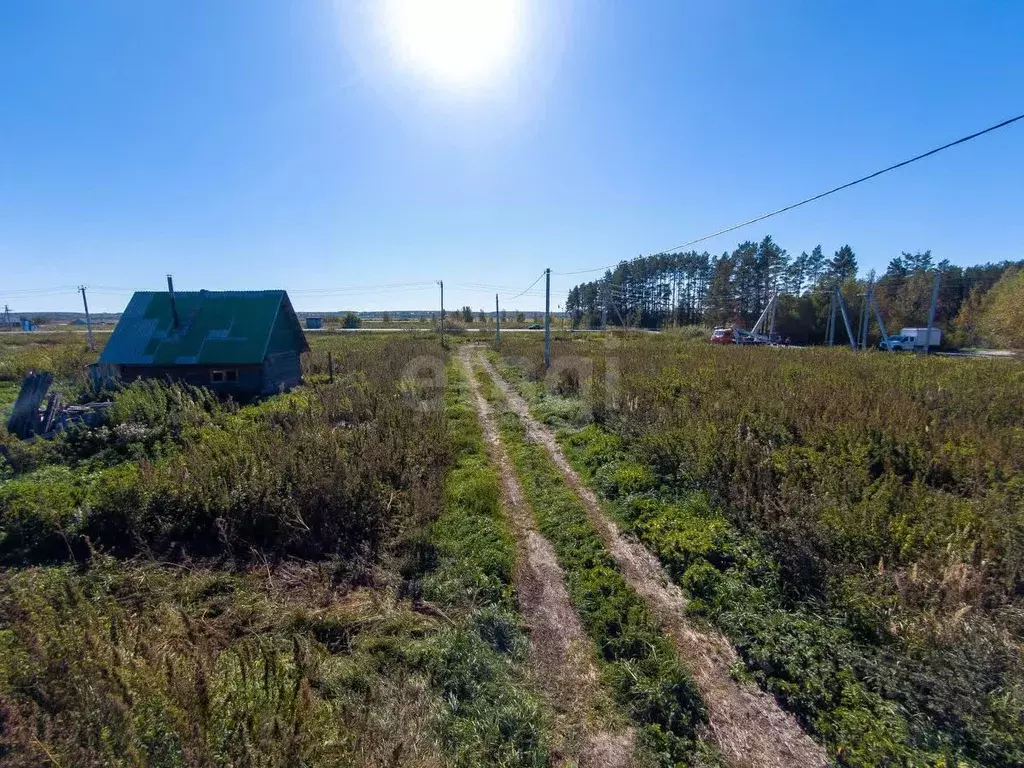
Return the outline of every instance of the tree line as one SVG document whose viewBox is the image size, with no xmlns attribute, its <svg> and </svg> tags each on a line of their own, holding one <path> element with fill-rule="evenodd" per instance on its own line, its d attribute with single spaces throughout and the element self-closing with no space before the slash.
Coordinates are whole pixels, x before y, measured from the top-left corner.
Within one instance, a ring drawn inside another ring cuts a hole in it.
<svg viewBox="0 0 1024 768">
<path fill-rule="evenodd" d="M 935 273 L 941 274 L 935 324 L 953 344 L 994 344 L 1024 347 L 1015 319 L 1024 309 L 1024 260 L 959 267 L 948 260 L 934 261 L 930 251 L 904 252 L 892 259 L 880 277 L 872 270 L 858 277 L 858 261 L 852 246 L 844 244 L 829 257 L 820 245 L 793 257 L 768 235 L 759 242 L 743 241 L 733 251 L 714 256 L 707 252 L 662 253 L 622 262 L 595 281 L 581 283 L 570 290 L 565 304 L 574 328 L 594 328 L 603 325 L 652 328 L 693 324 L 751 326 L 774 295 L 778 294 L 776 331 L 796 343 L 820 343 L 825 340 L 831 293 L 839 287 L 851 316 L 851 323 L 868 308 L 865 297 L 869 286 L 891 335 L 904 326 L 926 326 Z M 880 336 L 872 317 L 871 340 Z M 844 337 L 841 330 L 836 333 L 837 342 Z"/>
</svg>

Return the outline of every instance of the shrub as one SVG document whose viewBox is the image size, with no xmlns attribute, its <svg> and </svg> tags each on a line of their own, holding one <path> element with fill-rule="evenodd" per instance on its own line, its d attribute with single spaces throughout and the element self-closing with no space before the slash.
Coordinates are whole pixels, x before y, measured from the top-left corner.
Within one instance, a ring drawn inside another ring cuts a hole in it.
<svg viewBox="0 0 1024 768">
<path fill-rule="evenodd" d="M 639 336 L 626 348 L 605 349 L 598 339 L 587 340 L 599 378 L 612 354 L 619 371 L 618 397 L 591 403 L 605 409 L 601 420 L 564 435 L 570 457 L 615 507 L 624 522 L 693 596 L 689 609 L 719 626 L 731 638 L 753 679 L 780 699 L 833 748 L 841 764 L 953 764 L 1018 765 L 1024 745 L 1006 713 L 1024 713 L 1024 668 L 1017 647 L 1024 628 L 1020 598 L 1024 566 L 1022 534 L 1024 375 L 1014 362 L 847 354 L 839 350 L 720 349 Z M 502 351 L 523 370 L 534 370 L 540 349 L 524 340 L 511 340 Z M 549 396 L 514 374 L 512 379 L 540 415 Z M 581 354 L 580 345 L 555 344 L 554 354 Z"/>
</svg>

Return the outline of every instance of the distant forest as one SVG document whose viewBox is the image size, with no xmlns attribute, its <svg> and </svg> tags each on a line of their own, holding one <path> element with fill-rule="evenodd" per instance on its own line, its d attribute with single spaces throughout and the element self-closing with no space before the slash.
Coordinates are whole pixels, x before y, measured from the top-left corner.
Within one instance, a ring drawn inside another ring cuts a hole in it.
<svg viewBox="0 0 1024 768">
<path fill-rule="evenodd" d="M 930 251 L 907 253 L 893 258 L 882 276 L 873 270 L 859 277 L 856 253 L 846 244 L 828 258 L 820 245 L 793 258 L 768 235 L 759 242 L 742 242 L 736 249 L 716 257 L 707 252 L 660 254 L 624 261 L 597 280 L 577 285 L 568 294 L 566 307 L 575 328 L 599 328 L 605 311 L 608 325 L 653 328 L 691 324 L 752 326 L 773 294 L 779 293 L 775 330 L 795 343 L 821 343 L 825 339 L 831 290 L 838 285 L 854 323 L 865 308 L 865 294 L 869 284 L 891 335 L 903 327 L 926 326 L 935 272 L 942 273 L 935 321 L 948 345 L 1024 346 L 1024 260 L 960 267 L 945 260 L 934 262 Z M 875 342 L 881 336 L 872 317 L 870 338 Z M 840 322 L 835 343 L 846 342 Z"/>
</svg>

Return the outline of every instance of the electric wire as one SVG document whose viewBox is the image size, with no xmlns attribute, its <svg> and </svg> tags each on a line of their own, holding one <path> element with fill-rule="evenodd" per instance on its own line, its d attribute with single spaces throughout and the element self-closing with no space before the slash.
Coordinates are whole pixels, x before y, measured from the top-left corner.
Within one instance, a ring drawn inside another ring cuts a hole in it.
<svg viewBox="0 0 1024 768">
<path fill-rule="evenodd" d="M 522 296 L 532 289 L 546 274 L 547 270 L 544 270 L 528 287 L 518 294 L 505 300 L 508 301 L 513 300 Z"/>
<path fill-rule="evenodd" d="M 719 236 L 778 215 L 875 178 L 879 176 L 923 159 L 955 146 L 959 145 L 1024 119 L 1024 113 L 983 129 L 867 175 L 799 201 L 670 248 L 652 253 L 651 255 L 672 253 Z M 573 275 L 610 269 L 627 260 L 623 260 L 614 264 L 596 268 L 555 273 L 561 275 Z"/>
<path fill-rule="evenodd" d="M 669 254 L 792 210 L 880 176 L 1007 126 L 1024 119 L 1023 113 L 996 124 L 828 190 L 717 231 L 652 254 Z M 420 281 L 339 288 L 296 289 L 290 293 L 324 296 L 335 296 L 388 293 L 421 290 L 431 285 L 432 281 Z M 77 286 L 55 286 L 50 288 L 16 289 L 0 292 L 0 298 L 31 298 L 54 295 L 77 290 Z M 595 268 L 550 273 L 559 276 L 570 276 L 612 269 L 628 260 L 621 260 L 615 263 Z M 133 289 L 104 286 L 94 286 L 94 292 L 101 295 L 113 295 L 134 293 Z M 546 271 L 540 274 L 527 288 L 506 300 L 513 300 L 527 294 L 540 295 L 541 291 L 532 291 L 533 287 L 544 277 Z M 475 289 L 501 290 L 501 286 L 465 283 L 459 287 Z"/>
</svg>

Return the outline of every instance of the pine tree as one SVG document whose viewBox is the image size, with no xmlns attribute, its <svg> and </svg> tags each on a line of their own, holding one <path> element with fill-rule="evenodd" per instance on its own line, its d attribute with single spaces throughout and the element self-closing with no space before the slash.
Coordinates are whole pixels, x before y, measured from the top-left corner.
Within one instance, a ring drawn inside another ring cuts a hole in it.
<svg viewBox="0 0 1024 768">
<path fill-rule="evenodd" d="M 822 247 L 819 243 L 812 250 L 806 261 L 805 270 L 805 279 L 806 283 L 809 287 L 817 285 L 822 276 L 825 274 L 826 265 Z"/>
<path fill-rule="evenodd" d="M 857 272 L 857 262 L 856 257 L 852 249 L 849 245 L 845 245 L 835 252 L 834 256 L 829 265 L 828 273 L 834 280 L 837 285 L 847 280 L 855 277 Z"/>
<path fill-rule="evenodd" d="M 797 257 L 792 262 L 787 269 L 785 286 L 786 291 L 796 296 L 802 295 L 805 277 L 807 271 L 808 255 L 805 250 Z"/>
</svg>

